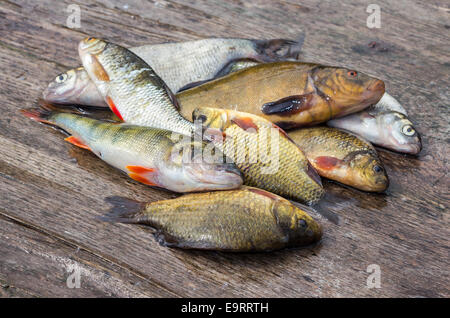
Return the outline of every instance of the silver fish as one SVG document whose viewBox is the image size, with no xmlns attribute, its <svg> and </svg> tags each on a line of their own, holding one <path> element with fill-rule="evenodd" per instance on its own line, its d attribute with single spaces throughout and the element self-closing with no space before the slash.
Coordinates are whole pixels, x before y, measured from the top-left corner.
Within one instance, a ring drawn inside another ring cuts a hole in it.
<svg viewBox="0 0 450 318">
<path fill-rule="evenodd" d="M 297 57 L 302 43 L 302 39 L 297 42 L 283 39 L 263 40 L 238 39 L 233 38 L 211 38 L 199 40 L 175 43 L 168 43 L 135 47 L 129 49 L 148 63 L 167 84 L 174 93 L 189 83 L 210 80 L 228 68 L 235 60 L 244 59 L 262 62 L 269 62 Z M 78 104 L 96 106 L 107 106 L 95 85 L 89 78 L 85 70 L 81 67 L 59 74 L 48 86 L 43 93 L 43 99 L 49 102 L 69 104 Z"/>
<path fill-rule="evenodd" d="M 360 112 L 331 120 L 327 122 L 328 126 L 344 129 L 359 135 L 376 145 L 398 152 L 410 154 L 417 154 L 421 151 L 422 147 L 421 139 L 420 135 L 414 127 L 413 123 L 407 117 L 406 111 L 396 99 L 385 93 L 378 103 Z"/>
</svg>

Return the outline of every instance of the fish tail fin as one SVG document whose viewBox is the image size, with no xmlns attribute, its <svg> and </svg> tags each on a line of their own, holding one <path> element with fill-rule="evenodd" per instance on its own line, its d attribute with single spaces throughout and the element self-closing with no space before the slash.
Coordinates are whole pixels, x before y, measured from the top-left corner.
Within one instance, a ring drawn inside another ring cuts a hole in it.
<svg viewBox="0 0 450 318">
<path fill-rule="evenodd" d="M 253 40 L 257 51 L 261 55 L 259 56 L 263 62 L 270 62 L 288 59 L 297 59 L 300 54 L 300 51 L 303 44 L 304 38 L 303 34 L 297 41 L 284 39 L 260 40 Z"/>
<path fill-rule="evenodd" d="M 98 219 L 105 222 L 116 223 L 143 223 L 144 219 L 143 211 L 144 211 L 146 204 L 138 201 L 119 196 L 111 196 L 106 198 L 105 197 L 105 201 L 111 204 L 112 208 L 103 216 L 98 217 Z"/>
<path fill-rule="evenodd" d="M 47 109 L 43 108 L 31 108 L 29 109 L 21 109 L 20 112 L 25 116 L 33 120 L 43 123 L 51 125 L 53 125 L 53 122 L 51 122 L 50 118 L 53 113 L 53 112 Z"/>
<path fill-rule="evenodd" d="M 42 108 L 61 113 L 68 113 L 86 117 L 103 121 L 112 122 L 122 122 L 110 109 L 105 107 L 89 106 L 84 107 L 79 105 L 60 104 L 50 103 L 42 99 L 39 99 L 39 104 Z"/>
</svg>

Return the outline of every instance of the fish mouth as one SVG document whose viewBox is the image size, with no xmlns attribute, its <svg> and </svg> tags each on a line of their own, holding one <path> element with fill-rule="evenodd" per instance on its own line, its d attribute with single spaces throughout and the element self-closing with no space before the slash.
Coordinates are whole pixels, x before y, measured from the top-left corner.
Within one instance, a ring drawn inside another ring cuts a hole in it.
<svg viewBox="0 0 450 318">
<path fill-rule="evenodd" d="M 99 39 L 92 37 L 88 37 L 79 42 L 78 49 L 80 53 L 83 52 L 88 52 L 92 54 L 97 54 L 101 52 L 104 48 L 106 44 L 106 43 Z"/>
<path fill-rule="evenodd" d="M 420 153 L 422 149 L 422 144 L 420 140 L 420 139 L 415 142 L 417 143 L 412 143 L 401 145 L 397 145 L 397 147 L 392 150 L 396 151 L 400 151 L 400 152 L 412 155 L 416 155 Z"/>
<path fill-rule="evenodd" d="M 233 164 L 223 163 L 225 164 L 208 164 L 196 165 L 190 166 L 187 170 L 188 173 L 193 180 L 201 186 L 203 190 L 226 189 L 232 189 L 239 188 L 243 183 L 242 172 Z"/>
<path fill-rule="evenodd" d="M 57 88 L 54 87 L 53 83 L 50 83 L 48 87 L 44 90 L 42 94 L 42 98 L 46 101 L 50 102 L 63 103 L 66 101 L 68 93 L 71 91 L 69 90 L 68 90 L 63 93 L 58 93 Z"/>
<path fill-rule="evenodd" d="M 385 85 L 383 81 L 378 79 L 370 82 L 366 89 L 363 93 L 361 97 L 362 101 L 366 103 L 365 104 L 369 105 L 371 104 L 375 104 L 381 99 L 385 92 Z"/>
</svg>

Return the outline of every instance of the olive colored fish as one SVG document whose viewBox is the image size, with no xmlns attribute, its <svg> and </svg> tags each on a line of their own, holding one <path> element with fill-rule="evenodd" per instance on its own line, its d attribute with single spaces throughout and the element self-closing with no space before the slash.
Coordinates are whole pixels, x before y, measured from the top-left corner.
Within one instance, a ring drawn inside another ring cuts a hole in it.
<svg viewBox="0 0 450 318">
<path fill-rule="evenodd" d="M 380 101 L 376 104 L 360 112 L 326 122 L 329 126 L 348 130 L 357 134 L 363 137 L 374 144 L 394 151 L 411 154 L 418 154 L 422 148 L 422 144 L 420 135 L 414 127 L 413 123 L 408 118 L 405 109 L 391 96 L 385 93 Z"/>
<path fill-rule="evenodd" d="M 420 135 L 414 127 L 413 123 L 408 119 L 406 111 L 402 105 L 393 97 L 386 93 L 384 94 L 377 104 L 371 106 L 359 112 L 330 120 L 326 124 L 332 127 L 341 128 L 355 133 L 376 145 L 399 152 L 411 154 L 417 154 L 422 150 L 422 145 Z M 221 77 L 240 70 L 260 64 L 261 63 L 253 60 L 239 60 L 231 63 L 216 76 Z M 187 85 L 191 88 L 199 85 Z"/>
<path fill-rule="evenodd" d="M 106 102 L 114 113 L 121 119 L 129 123 L 174 131 L 174 132 L 190 136 L 193 131 L 192 123 L 183 118 L 178 111 L 178 105 L 175 97 L 163 81 L 146 62 L 127 49 L 115 44 L 91 37 L 85 39 L 79 43 L 79 55 L 87 72 Z"/>
<path fill-rule="evenodd" d="M 182 92 L 177 95 L 181 108 L 181 112 L 184 117 L 189 119 L 193 109 L 205 105 L 209 107 L 233 109 L 262 116 L 283 128 L 289 128 L 312 125 L 326 121 L 332 118 L 339 117 L 361 110 L 379 101 L 384 92 L 384 82 L 353 70 L 307 63 L 287 61 L 261 64 L 232 73 L 226 76 Z"/>
<path fill-rule="evenodd" d="M 263 62 L 271 62 L 288 58 L 297 58 L 303 39 L 298 42 L 284 39 L 258 40 L 230 38 L 209 38 L 205 39 L 184 42 L 149 45 L 131 48 L 130 50 L 150 65 L 155 71 L 167 84 L 174 93 L 187 84 L 211 79 L 215 77 L 235 61 L 241 59 Z M 43 93 L 44 100 L 56 103 L 76 104 L 108 107 L 95 85 L 90 79 L 83 67 L 61 73 L 49 85 Z"/>
<path fill-rule="evenodd" d="M 322 235 L 322 228 L 308 214 L 285 199 L 266 191 L 249 187 L 244 187 L 237 190 L 219 191 L 204 193 L 189 194 L 173 199 L 148 203 L 141 203 L 119 197 L 110 197 L 106 200 L 114 205 L 109 214 L 102 218 L 104 221 L 143 224 L 148 225 L 156 229 L 155 237 L 159 243 L 165 246 L 189 249 L 215 250 L 231 252 L 267 251 L 290 247 L 304 246 L 319 241 Z"/>
<path fill-rule="evenodd" d="M 368 142 L 351 133 L 334 128 L 318 126 L 320 127 L 305 128 L 294 130 L 289 132 L 289 137 L 302 149 L 313 166 L 321 176 L 365 191 L 378 192 L 385 191 L 389 184 L 388 176 L 373 146 Z"/>
<path fill-rule="evenodd" d="M 284 131 L 272 123 L 256 115 L 229 110 L 209 108 L 199 108 L 194 111 L 193 118 L 196 122 L 201 122 L 204 130 L 204 136 L 209 140 L 213 140 L 214 144 L 229 158 L 234 162 L 244 175 L 244 184 L 257 187 L 303 203 L 310 204 L 316 203 L 324 193 L 320 178 L 299 147 L 290 140 Z"/>
<path fill-rule="evenodd" d="M 28 117 L 37 121 L 59 127 L 68 132 L 71 136 L 65 139 L 76 146 L 90 150 L 100 158 L 109 164 L 127 173 L 132 179 L 148 185 L 164 188 L 177 192 L 187 192 L 238 188 L 242 183 L 241 173 L 233 163 L 209 163 L 202 157 L 207 156 L 214 157 L 216 150 L 211 144 L 189 140 L 191 138 L 185 138 L 177 142 L 173 140 L 172 132 L 164 130 L 147 127 L 124 124 L 108 123 L 73 114 L 51 111 L 44 109 L 32 109 L 21 111 Z"/>
</svg>

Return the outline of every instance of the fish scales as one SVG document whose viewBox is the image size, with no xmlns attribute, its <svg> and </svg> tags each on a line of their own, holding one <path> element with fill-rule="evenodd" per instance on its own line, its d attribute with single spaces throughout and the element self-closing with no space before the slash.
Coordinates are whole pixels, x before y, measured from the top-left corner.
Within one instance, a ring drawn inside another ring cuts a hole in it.
<svg viewBox="0 0 450 318">
<path fill-rule="evenodd" d="M 311 163 L 321 176 L 349 185 L 362 190 L 380 192 L 385 190 L 389 186 L 389 182 L 386 172 L 380 159 L 379 158 L 375 149 L 369 142 L 351 133 L 334 128 L 318 126 L 320 127 L 303 128 L 296 130 L 290 131 L 288 135 L 304 152 Z"/>
<path fill-rule="evenodd" d="M 186 195 L 173 199 L 143 204 L 115 197 L 107 200 L 114 205 L 105 220 L 149 225 L 157 230 L 156 235 L 159 242 L 164 245 L 185 248 L 208 249 L 237 252 L 254 251 L 268 251 L 290 246 L 300 246 L 310 244 L 319 240 L 322 235 L 322 227 L 304 211 L 287 200 L 276 195 L 259 189 L 248 187 L 242 187 L 242 189 Z"/>
</svg>

